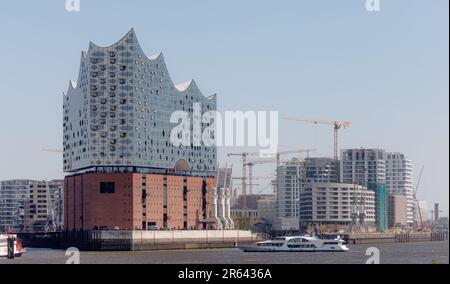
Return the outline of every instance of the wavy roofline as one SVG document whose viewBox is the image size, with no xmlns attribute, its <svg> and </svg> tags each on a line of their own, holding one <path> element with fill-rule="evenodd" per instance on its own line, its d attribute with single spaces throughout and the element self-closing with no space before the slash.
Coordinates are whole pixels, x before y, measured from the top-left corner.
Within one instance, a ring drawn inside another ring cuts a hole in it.
<svg viewBox="0 0 450 284">
<path fill-rule="evenodd" d="M 134 28 L 131 28 L 130 31 L 125 34 L 121 39 L 117 41 L 113 44 L 109 46 L 101 46 L 96 44 L 92 41 L 89 42 L 89 48 L 91 48 L 91 46 L 98 48 L 107 49 L 107 48 L 111 48 L 118 44 L 124 40 L 132 33 L 136 34 Z"/>
<path fill-rule="evenodd" d="M 130 34 L 134 33 L 134 38 L 138 46 L 145 57 L 152 62 L 160 60 L 165 64 L 164 60 L 163 51 L 149 56 L 147 56 L 140 45 L 136 35 L 135 29 L 131 28 L 122 38 L 111 45 L 107 46 L 101 46 L 96 44 L 92 41 L 89 42 L 89 50 L 81 52 L 81 56 L 82 60 L 86 60 L 91 53 L 93 48 L 106 49 L 111 48 L 119 44 L 125 40 Z M 197 88 L 201 95 L 205 98 L 212 100 L 216 98 L 217 94 L 209 96 L 205 96 L 201 90 L 198 87 L 194 79 L 181 83 L 177 84 L 171 83 L 180 94 L 183 94 L 194 87 Z M 77 89 L 77 82 L 73 80 L 70 80 L 68 91 L 64 94 L 68 95 L 69 91 Z M 166 66 L 165 67 L 168 73 L 169 73 Z"/>
</svg>

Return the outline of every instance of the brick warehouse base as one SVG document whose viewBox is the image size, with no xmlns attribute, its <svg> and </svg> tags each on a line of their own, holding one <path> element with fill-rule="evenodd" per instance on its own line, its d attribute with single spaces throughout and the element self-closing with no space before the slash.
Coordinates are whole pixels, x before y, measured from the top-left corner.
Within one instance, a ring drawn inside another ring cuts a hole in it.
<svg viewBox="0 0 450 284">
<path fill-rule="evenodd" d="M 215 224 L 212 220 L 214 191 L 216 181 L 216 177 L 202 177 L 159 174 L 119 173 L 88 173 L 65 177 L 64 190 L 64 221 L 66 230 L 95 230 L 102 229 L 113 230 L 182 229 L 198 230 L 215 228 Z"/>
</svg>

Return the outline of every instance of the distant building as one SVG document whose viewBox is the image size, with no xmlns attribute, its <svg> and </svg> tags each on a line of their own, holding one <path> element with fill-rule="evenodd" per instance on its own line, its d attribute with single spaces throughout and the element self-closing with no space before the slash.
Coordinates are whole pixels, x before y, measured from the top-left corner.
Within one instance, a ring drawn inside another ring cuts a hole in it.
<svg viewBox="0 0 450 284">
<path fill-rule="evenodd" d="M 339 229 L 347 229 L 352 220 L 352 211 L 356 203 L 358 210 L 362 210 L 365 215 L 365 221 L 368 223 L 375 223 L 375 193 L 364 187 L 351 184 L 327 183 L 314 183 L 307 185 L 306 190 L 300 193 L 300 225 L 305 228 L 310 224 L 325 225 L 329 225 L 334 228 Z"/>
<path fill-rule="evenodd" d="M 266 195 L 257 201 L 257 206 L 258 216 L 259 218 L 264 220 L 269 223 L 273 223 L 273 222 L 277 217 L 278 216 L 277 203 L 276 195 Z"/>
<path fill-rule="evenodd" d="M 250 209 L 257 210 L 258 206 L 258 201 L 265 198 L 268 195 L 260 194 L 252 194 L 246 196 L 247 202 L 247 207 L 246 209 Z M 243 196 L 241 195 L 239 195 L 234 206 L 231 208 L 236 209 L 243 209 L 245 208 L 242 208 L 243 200 Z"/>
<path fill-rule="evenodd" d="M 258 212 L 256 209 L 239 209 L 233 208 L 235 209 L 231 209 L 231 217 L 236 220 L 236 219 L 240 218 L 259 219 Z"/>
<path fill-rule="evenodd" d="M 305 161 L 301 159 L 291 159 L 293 160 L 283 163 L 277 170 L 277 185 L 278 217 L 296 219 L 298 223 L 300 207 L 299 209 L 299 200 L 300 192 L 305 189 L 306 181 L 306 176 Z"/>
<path fill-rule="evenodd" d="M 278 166 L 277 173 L 277 196 L 278 220 L 273 222 L 276 230 L 284 230 L 286 227 L 299 229 L 300 205 L 300 195 L 305 189 L 307 184 L 314 183 L 339 183 L 339 162 L 333 159 L 327 158 L 311 158 L 301 159 L 295 158 Z"/>
<path fill-rule="evenodd" d="M 389 195 L 389 227 L 392 228 L 399 227 L 403 227 L 407 225 L 408 224 L 407 219 L 407 198 L 405 195 L 392 193 L 390 194 Z"/>
<path fill-rule="evenodd" d="M 399 153 L 386 153 L 386 184 L 388 188 L 390 193 L 404 195 L 406 199 L 406 224 L 412 226 L 414 223 L 414 188 L 413 169 L 413 165 L 412 161 L 407 158 L 405 154 Z"/>
<path fill-rule="evenodd" d="M 334 159 L 330 158 L 305 158 L 306 168 L 306 183 L 338 183 L 340 178 L 340 166 L 339 162 Z"/>
<path fill-rule="evenodd" d="M 51 181 L 32 181 L 30 184 L 29 198 L 26 203 L 25 210 L 25 231 L 32 232 L 55 231 L 61 231 L 63 228 L 63 220 L 64 180 L 53 180 Z"/>
<path fill-rule="evenodd" d="M 1 182 L 0 193 L 0 231 L 10 228 L 18 232 L 24 231 L 31 232 L 56 231 L 63 229 L 63 180 L 44 181 L 24 180 L 10 180 Z"/>
<path fill-rule="evenodd" d="M 300 225 L 299 218 L 295 218 L 289 217 L 291 218 L 282 217 L 278 217 L 273 221 L 272 226 L 272 230 L 275 231 L 297 231 L 300 229 Z"/>
<path fill-rule="evenodd" d="M 388 195 L 389 191 L 386 185 L 386 151 L 379 149 L 348 149 L 342 150 L 341 157 L 341 182 L 348 184 L 357 184 L 365 187 L 375 192 L 376 210 L 376 224 L 379 231 L 385 231 L 388 227 Z"/>
<path fill-rule="evenodd" d="M 440 219 L 440 210 L 439 205 L 440 205 L 439 203 L 435 203 L 434 208 L 434 222 L 437 223 Z"/>
<path fill-rule="evenodd" d="M 371 185 L 377 185 L 386 184 L 386 154 L 384 150 L 378 149 L 348 149 L 342 150 L 341 157 L 341 182 L 348 184 L 357 184 L 368 187 Z"/>
<path fill-rule="evenodd" d="M 29 198 L 29 191 L 31 180 L 10 180 L 8 181 L 2 181 L 0 185 L 0 233 L 11 227 L 15 231 L 22 231 L 25 226 L 24 218 L 25 220 L 25 207 L 26 203 Z"/>
</svg>

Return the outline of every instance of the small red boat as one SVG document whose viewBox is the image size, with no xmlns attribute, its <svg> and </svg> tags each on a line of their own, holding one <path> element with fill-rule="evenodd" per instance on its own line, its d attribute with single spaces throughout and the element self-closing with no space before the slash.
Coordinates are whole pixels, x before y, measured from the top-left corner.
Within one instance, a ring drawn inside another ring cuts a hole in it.
<svg viewBox="0 0 450 284">
<path fill-rule="evenodd" d="M 0 257 L 7 257 L 8 255 L 8 240 L 13 238 L 14 242 L 14 253 L 15 257 L 21 257 L 24 252 L 26 251 L 22 244 L 18 239 L 16 234 L 8 233 L 6 234 L 0 234 Z"/>
</svg>

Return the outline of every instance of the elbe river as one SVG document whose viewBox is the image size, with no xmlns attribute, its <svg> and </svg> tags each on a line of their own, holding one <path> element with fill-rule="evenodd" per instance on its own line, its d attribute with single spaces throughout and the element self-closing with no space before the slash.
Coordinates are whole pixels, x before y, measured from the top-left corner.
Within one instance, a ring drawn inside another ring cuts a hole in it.
<svg viewBox="0 0 450 284">
<path fill-rule="evenodd" d="M 449 264 L 449 242 L 445 242 L 394 243 L 365 245 L 349 245 L 351 252 L 343 253 L 245 253 L 237 249 L 188 250 L 184 251 L 159 251 L 137 252 L 80 252 L 80 264 L 364 264 L 371 256 L 366 255 L 367 250 L 374 247 L 379 250 L 381 264 L 429 264 L 436 263 Z M 11 260 L 0 258 L 0 264 L 65 264 L 70 256 L 66 256 L 66 252 L 62 250 L 38 249 L 29 249 L 22 257 Z"/>
</svg>

